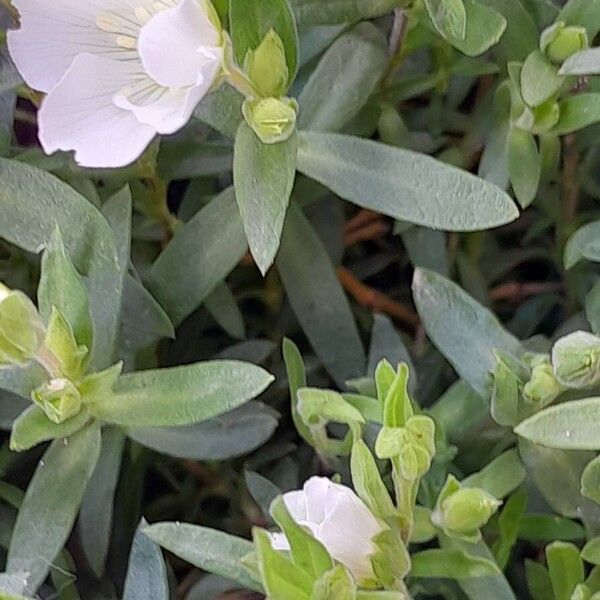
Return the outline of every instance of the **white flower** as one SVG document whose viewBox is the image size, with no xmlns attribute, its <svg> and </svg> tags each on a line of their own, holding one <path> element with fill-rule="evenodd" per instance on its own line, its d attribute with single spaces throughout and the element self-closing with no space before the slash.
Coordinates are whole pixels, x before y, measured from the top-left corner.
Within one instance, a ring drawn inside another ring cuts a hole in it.
<svg viewBox="0 0 600 600">
<path fill-rule="evenodd" d="M 332 558 L 340 562 L 349 569 L 358 583 L 375 578 L 370 558 L 377 550 L 372 538 L 386 529 L 385 525 L 378 521 L 361 499 L 348 487 L 334 483 L 327 478 L 313 477 L 304 484 L 303 490 L 290 492 L 283 495 L 284 502 L 293 519 L 299 524 L 308 528 L 329 552 Z M 290 546 L 284 533 L 272 533 L 272 546 L 278 550 L 289 550 Z"/>
<path fill-rule="evenodd" d="M 74 150 L 77 162 L 87 167 L 119 167 L 130 163 L 139 157 L 156 134 L 170 134 L 185 126 L 194 109 L 221 73 L 224 41 L 215 12 L 208 0 L 12 0 L 21 15 L 21 29 L 8 32 L 8 46 L 15 64 L 29 86 L 47 94 L 39 112 L 39 138 L 46 153 Z"/>
</svg>

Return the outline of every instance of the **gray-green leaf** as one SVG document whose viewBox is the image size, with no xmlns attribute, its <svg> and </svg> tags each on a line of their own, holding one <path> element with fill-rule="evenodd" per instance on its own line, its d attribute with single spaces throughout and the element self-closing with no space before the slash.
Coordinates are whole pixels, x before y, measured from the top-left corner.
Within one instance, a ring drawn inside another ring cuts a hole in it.
<svg viewBox="0 0 600 600">
<path fill-rule="evenodd" d="M 569 450 L 600 450 L 600 397 L 595 397 L 563 403 L 546 409 L 534 415 L 515 428 L 515 433 L 535 443 L 554 448 Z"/>
<path fill-rule="evenodd" d="M 507 223 L 517 218 L 518 210 L 508 195 L 499 188 L 471 174 L 438 161 L 428 156 L 364 139 L 345 135 L 303 131 L 299 135 L 298 169 L 306 175 L 328 187 L 343 198 L 361 206 L 406 221 L 448 231 L 467 231 L 485 229 Z"/>
<path fill-rule="evenodd" d="M 242 564 L 242 558 L 252 552 L 253 546 L 249 541 L 212 529 L 189 524 L 169 523 L 164 522 L 146 527 L 142 533 L 179 557 L 204 570 L 233 580 L 239 583 L 242 587 L 258 591 L 263 591 L 261 587 L 249 574 Z"/>
<path fill-rule="evenodd" d="M 144 371 L 123 375 L 114 386 L 114 395 L 95 399 L 88 404 L 88 409 L 96 418 L 120 425 L 135 427 L 154 427 L 187 425 L 204 421 L 223 414 L 241 405 L 264 391 L 273 380 L 272 376 L 259 366 L 237 361 L 209 361 L 193 365 L 164 369 Z"/>
<path fill-rule="evenodd" d="M 295 134 L 287 140 L 276 144 L 263 144 L 249 126 L 243 121 L 238 131 L 235 144 L 234 169 L 235 195 L 251 252 L 263 276 L 271 265 L 279 247 L 282 230 L 291 192 L 294 184 L 296 169 L 297 139 Z"/>
<path fill-rule="evenodd" d="M 414 298 L 428 335 L 461 376 L 480 394 L 485 397 L 489 395 L 490 375 L 496 364 L 495 350 L 500 350 L 515 355 L 521 354 L 521 346 L 518 340 L 505 330 L 492 313 L 469 296 L 455 283 L 432 271 L 418 269 L 415 273 L 413 284 Z"/>
<path fill-rule="evenodd" d="M 75 520 L 88 481 L 95 467 L 100 451 L 100 432 L 97 425 L 92 425 L 69 438 L 67 444 L 62 440 L 55 440 L 41 460 L 29 485 L 15 524 L 9 550 L 6 569 L 8 573 L 27 575 L 27 589 L 34 594 L 46 577 L 54 560 L 66 541 Z"/>
<path fill-rule="evenodd" d="M 383 73 L 387 64 L 387 57 L 385 39 L 377 28 L 369 23 L 361 23 L 347 33 L 339 37 L 325 53 L 305 85 L 299 98 L 300 112 L 297 125 L 302 129 L 322 131 L 337 131 L 352 119 L 366 103 Z"/>
</svg>

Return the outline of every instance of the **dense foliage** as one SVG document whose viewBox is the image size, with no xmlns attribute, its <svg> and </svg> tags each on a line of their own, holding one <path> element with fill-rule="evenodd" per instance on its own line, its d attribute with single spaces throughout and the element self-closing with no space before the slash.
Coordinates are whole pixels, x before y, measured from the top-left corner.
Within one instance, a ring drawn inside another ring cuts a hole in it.
<svg viewBox="0 0 600 600">
<path fill-rule="evenodd" d="M 0 471 L 0 599 L 246 600 L 402 600 L 425 598 L 489 600 L 599 600 L 600 583 L 600 160 L 600 0 L 212 0 L 0 0 Z"/>
</svg>

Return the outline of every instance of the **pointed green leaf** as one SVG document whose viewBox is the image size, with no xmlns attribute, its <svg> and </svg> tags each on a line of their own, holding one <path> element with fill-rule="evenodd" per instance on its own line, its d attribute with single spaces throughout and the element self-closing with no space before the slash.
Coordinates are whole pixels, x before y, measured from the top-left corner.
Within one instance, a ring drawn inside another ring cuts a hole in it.
<svg viewBox="0 0 600 600">
<path fill-rule="evenodd" d="M 574 544 L 563 542 L 555 542 L 546 547 L 546 557 L 555 600 L 570 600 L 575 587 L 584 580 L 584 570 L 583 563 L 580 557 L 578 548 Z"/>
<path fill-rule="evenodd" d="M 554 135 L 566 135 L 577 131 L 596 123 L 600 122 L 600 94 L 596 93 L 583 93 L 568 97 L 559 102 L 559 120 L 555 127 L 551 130 Z"/>
<path fill-rule="evenodd" d="M 298 169 L 306 175 L 328 187 L 343 198 L 361 206 L 401 220 L 450 231 L 467 231 L 485 229 L 513 221 L 519 215 L 515 205 L 505 192 L 471 174 L 438 161 L 428 156 L 364 139 L 345 135 L 303 131 L 299 136 Z"/>
<path fill-rule="evenodd" d="M 187 366 L 145 371 L 124 375 L 115 383 L 113 395 L 94 398 L 87 406 L 90 411 L 96 418 L 117 424 L 133 427 L 155 427 L 185 425 L 201 422 L 225 413 L 245 403 L 265 390 L 273 380 L 272 376 L 263 369 L 254 365 L 237 361 L 210 361 Z"/>
<path fill-rule="evenodd" d="M 569 269 L 576 265 L 580 260 L 585 259 L 597 262 L 600 262 L 600 221 L 595 221 L 580 228 L 568 241 L 565 249 L 564 260 L 565 268 Z"/>
<path fill-rule="evenodd" d="M 362 23 L 338 38 L 325 53 L 303 88 L 298 100 L 300 107 L 298 126 L 302 129 L 322 131 L 338 131 L 354 117 L 365 104 L 373 92 L 387 65 L 387 56 L 385 39 L 377 28 L 369 23 Z M 342 70 L 339 65 L 345 65 Z"/>
<path fill-rule="evenodd" d="M 508 132 L 507 145 L 508 164 L 510 180 L 520 205 L 525 208 L 531 204 L 537 195 L 541 173 L 541 159 L 534 136 L 529 132 L 513 126 Z"/>
<path fill-rule="evenodd" d="M 272 264 L 279 247 L 283 225 L 295 179 L 296 167 L 297 139 L 295 135 L 283 142 L 268 145 L 261 142 L 249 126 L 245 122 L 240 125 L 235 142 L 234 168 L 235 195 L 251 252 L 263 276 Z"/>
<path fill-rule="evenodd" d="M 468 554 L 460 550 L 448 549 L 431 549 L 422 551 L 412 555 L 412 563 L 411 576 L 415 577 L 460 579 L 482 577 L 488 577 L 497 575 L 501 572 L 495 563 L 485 558 Z"/>
<path fill-rule="evenodd" d="M 179 325 L 187 316 L 197 309 L 218 284 L 224 280 L 242 258 L 247 248 L 246 238 L 232 188 L 227 188 L 199 212 L 187 223 L 179 227 L 173 239 L 151 267 L 147 280 L 148 289 L 164 308 L 175 325 Z"/>
<path fill-rule="evenodd" d="M 537 444 L 553 448 L 568 450 L 600 450 L 600 398 L 597 397 L 563 403 L 546 409 L 530 417 L 515 428 L 515 433 Z"/>
<path fill-rule="evenodd" d="M 288 211 L 280 250 L 277 260 L 277 265 L 291 305 L 316 354 L 338 384 L 343 387 L 346 380 L 363 374 L 366 360 L 362 343 L 351 309 L 328 255 L 316 232 L 298 206 L 292 203 Z"/>
<path fill-rule="evenodd" d="M 13 423 L 11 435 L 10 446 L 12 450 L 20 452 L 33 447 L 42 442 L 60 438 L 67 438 L 81 429 L 89 421 L 91 417 L 88 411 L 84 409 L 77 415 L 60 424 L 50 421 L 42 409 L 35 404 L 26 409 Z"/>
<path fill-rule="evenodd" d="M 454 283 L 440 275 L 430 271 L 420 269 L 415 272 L 413 283 L 414 298 L 428 335 L 461 376 L 482 396 L 489 397 L 491 376 L 496 364 L 495 351 L 499 349 L 510 354 L 519 355 L 522 351 L 519 341 L 506 331 L 491 312 L 479 304 Z"/>
<path fill-rule="evenodd" d="M 0 220 L 0 236 L 30 252 L 37 252 L 49 243 L 56 228 L 60 229 L 66 249 L 78 271 L 85 276 L 89 293 L 90 311 L 95 333 L 93 342 L 91 363 L 94 368 L 104 368 L 111 362 L 117 329 L 121 297 L 122 275 L 118 266 L 118 256 L 114 236 L 107 221 L 89 201 L 52 175 L 20 162 L 0 159 L 0 178 L 3 183 L 0 193 L 2 216 Z"/>
<path fill-rule="evenodd" d="M 134 537 L 129 560 L 123 593 L 123 600 L 168 600 L 170 596 L 166 567 L 159 545 L 143 533 L 146 523 L 143 518 Z"/>
<path fill-rule="evenodd" d="M 62 440 L 55 440 L 42 458 L 29 485 L 15 524 L 9 550 L 6 569 L 8 573 L 16 574 L 23 573 L 27 575 L 27 588 L 32 591 L 36 591 L 46 577 L 55 558 L 67 540 L 76 517 L 88 481 L 95 467 L 100 451 L 100 433 L 97 425 L 92 425 L 68 438 L 67 444 Z"/>
<path fill-rule="evenodd" d="M 242 559 L 253 550 L 252 544 L 247 540 L 217 530 L 184 523 L 169 523 L 165 522 L 147 526 L 142 530 L 143 534 L 177 556 L 201 569 L 236 581 L 244 588 L 261 591 L 261 587 L 249 574 L 242 563 Z"/>
</svg>

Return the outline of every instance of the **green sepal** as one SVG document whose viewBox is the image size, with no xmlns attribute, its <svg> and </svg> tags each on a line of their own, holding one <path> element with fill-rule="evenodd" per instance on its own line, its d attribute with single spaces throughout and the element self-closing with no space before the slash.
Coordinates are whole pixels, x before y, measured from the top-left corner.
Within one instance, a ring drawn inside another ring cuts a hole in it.
<svg viewBox="0 0 600 600">
<path fill-rule="evenodd" d="M 301 569 L 315 579 L 320 577 L 334 567 L 334 562 L 325 548 L 308 530 L 297 523 L 290 515 L 282 496 L 278 496 L 271 504 L 270 513 L 285 535 L 290 545 L 292 558 L 295 566 Z"/>
<path fill-rule="evenodd" d="M 396 377 L 396 373 L 394 369 L 387 359 L 383 359 L 377 364 L 375 372 L 375 380 L 377 395 L 378 398 L 383 405 L 390 389 Z"/>
<path fill-rule="evenodd" d="M 263 586 L 270 600 L 288 600 L 292 598 L 299 600 L 310 600 L 313 584 L 313 580 L 310 575 L 296 565 L 282 553 L 273 549 L 269 535 L 266 531 L 259 528 L 253 528 L 253 538 L 260 575 Z"/>
<path fill-rule="evenodd" d="M 358 495 L 368 507 L 375 516 L 382 519 L 397 516 L 398 512 L 382 479 L 373 455 L 364 441 L 359 438 L 355 438 L 351 454 L 350 465 L 353 485 Z"/>
<path fill-rule="evenodd" d="M 532 369 L 530 378 L 523 388 L 523 395 L 525 402 L 531 405 L 532 409 L 539 410 L 549 405 L 565 391 L 565 387 L 560 384 L 555 377 L 550 359 L 544 356 L 540 356 L 532 365 Z"/>
<path fill-rule="evenodd" d="M 526 365 L 514 357 L 504 352 L 496 351 L 496 367 L 492 374 L 493 382 L 491 398 L 491 415 L 498 424 L 505 426 L 513 426 L 521 421 L 521 397 L 524 384 L 529 379 L 530 373 Z"/>
<path fill-rule="evenodd" d="M 403 427 L 407 422 L 409 418 L 413 416 L 414 412 L 408 391 L 409 368 L 407 364 L 401 362 L 393 380 L 387 391 L 384 402 L 383 421 L 384 426 L 391 427 Z"/>
<path fill-rule="evenodd" d="M 60 230 L 56 227 L 42 257 L 41 276 L 38 288 L 38 300 L 39 312 L 43 319 L 49 322 L 54 306 L 58 309 L 69 324 L 79 345 L 83 345 L 92 348 L 93 334 L 93 326 L 90 312 L 88 291 L 81 277 L 69 255 L 63 241 Z"/>
<path fill-rule="evenodd" d="M 123 367 L 123 362 L 120 362 L 102 371 L 90 374 L 85 377 L 79 385 L 79 389 L 84 403 L 94 403 L 97 399 L 101 400 L 106 397 L 112 395 L 113 387 L 121 374 Z"/>
<path fill-rule="evenodd" d="M 373 538 L 373 542 L 378 550 L 371 556 L 371 562 L 376 579 L 371 585 L 361 582 L 361 587 L 373 587 L 398 588 L 410 570 L 411 566 L 410 555 L 406 546 L 401 537 L 398 526 L 383 531 Z"/>
<path fill-rule="evenodd" d="M 242 110 L 245 120 L 263 144 L 276 144 L 287 140 L 295 133 L 298 105 L 295 99 L 270 97 L 257 99 L 247 99 L 242 106 Z"/>
<path fill-rule="evenodd" d="M 315 581 L 311 594 L 311 600 L 355 600 L 357 592 L 356 585 L 349 571 L 341 565 L 337 565 L 332 569 L 326 572 Z"/>
<path fill-rule="evenodd" d="M 379 459 L 397 459 L 403 479 L 414 480 L 423 475 L 429 470 L 435 451 L 435 425 L 432 419 L 424 415 L 418 415 L 409 418 L 405 427 L 382 427 L 376 439 L 375 452 Z"/>
<path fill-rule="evenodd" d="M 75 385 L 69 380 L 65 378 L 57 378 L 43 384 L 32 391 L 31 396 L 33 402 L 43 410 L 49 420 L 57 424 L 61 424 L 78 415 L 82 408 L 83 404 L 81 394 Z"/>
<path fill-rule="evenodd" d="M 43 442 L 59 438 L 66 438 L 80 430 L 87 424 L 91 417 L 88 411 L 83 409 L 75 416 L 61 423 L 52 422 L 38 405 L 33 405 L 28 408 L 13 422 L 10 440 L 10 449 L 19 452 L 27 450 Z"/>
</svg>

